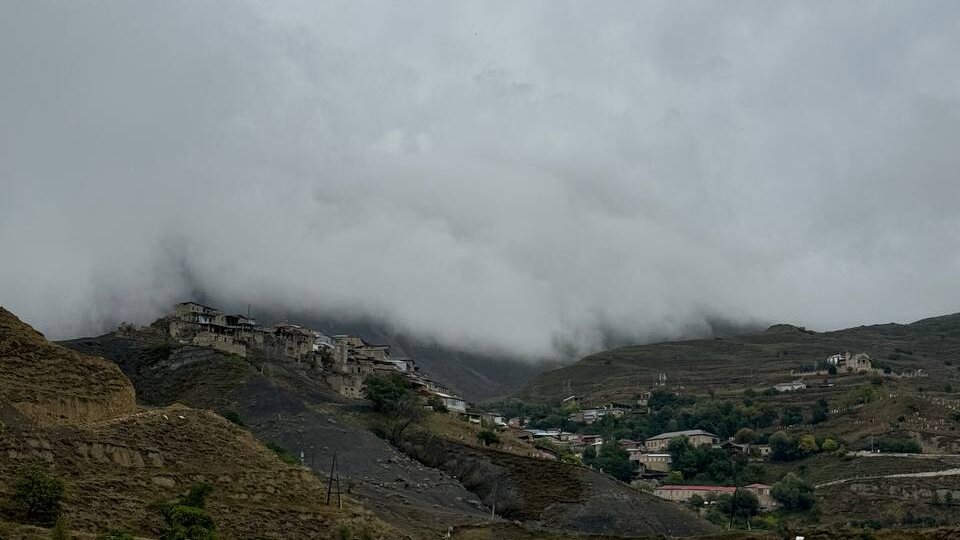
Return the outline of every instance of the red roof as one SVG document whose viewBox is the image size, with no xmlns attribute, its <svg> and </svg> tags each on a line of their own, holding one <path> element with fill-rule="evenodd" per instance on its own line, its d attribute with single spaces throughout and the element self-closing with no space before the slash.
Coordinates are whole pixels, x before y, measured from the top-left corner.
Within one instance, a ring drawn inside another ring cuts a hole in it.
<svg viewBox="0 0 960 540">
<path fill-rule="evenodd" d="M 718 486 L 696 485 L 665 485 L 655 488 L 659 490 L 687 490 L 706 491 L 729 492 L 734 492 L 737 488 L 730 486 Z"/>
</svg>

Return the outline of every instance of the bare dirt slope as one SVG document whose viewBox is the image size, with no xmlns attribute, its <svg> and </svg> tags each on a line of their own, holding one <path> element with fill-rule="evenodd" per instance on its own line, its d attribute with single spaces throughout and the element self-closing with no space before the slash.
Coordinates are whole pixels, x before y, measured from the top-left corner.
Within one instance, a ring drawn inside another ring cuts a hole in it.
<svg viewBox="0 0 960 540">
<path fill-rule="evenodd" d="M 325 483 L 305 468 L 287 465 L 249 433 L 212 412 L 171 405 L 161 408 L 135 409 L 133 387 L 114 364 L 52 344 L 7 311 L 0 309 L 0 359 L 3 369 L 0 378 L 0 394 L 7 403 L 0 411 L 5 420 L 0 435 L 0 500 L 7 500 L 20 467 L 38 464 L 65 482 L 67 493 L 64 513 L 75 529 L 91 532 L 112 528 L 126 528 L 154 538 L 162 526 L 158 515 L 148 505 L 180 495 L 200 481 L 214 486 L 208 505 L 223 538 L 325 538 L 338 536 L 342 528 L 349 534 L 367 534 L 373 538 L 392 538 L 400 536 L 348 497 L 343 510 L 324 505 Z"/>
<path fill-rule="evenodd" d="M 101 358 L 85 356 L 50 343 L 41 334 L 22 322 L 10 312 L 0 307 L 0 400 L 8 406 L 0 405 L 0 420 L 7 417 L 10 422 L 14 421 L 11 407 L 30 420 L 42 425 L 67 422 L 80 423 L 95 421 L 133 412 L 135 408 L 134 389 L 130 382 L 115 365 Z"/>
</svg>

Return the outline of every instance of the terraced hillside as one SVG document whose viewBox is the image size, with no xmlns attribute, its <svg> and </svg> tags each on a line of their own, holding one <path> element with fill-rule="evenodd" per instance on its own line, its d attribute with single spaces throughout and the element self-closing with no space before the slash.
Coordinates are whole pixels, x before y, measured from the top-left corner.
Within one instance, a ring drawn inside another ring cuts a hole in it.
<svg viewBox="0 0 960 540">
<path fill-rule="evenodd" d="M 173 499 L 200 482 L 213 487 L 207 506 L 223 538 L 328 538 L 340 533 L 365 534 L 373 538 L 396 538 L 400 535 L 348 497 L 342 510 L 322 503 L 326 491 L 323 481 L 304 468 L 286 464 L 249 433 L 214 413 L 175 405 L 160 408 L 136 409 L 131 384 L 113 364 L 51 344 L 7 311 L 0 309 L 0 373 L 0 400 L 5 402 L 0 435 L 0 521 L 19 518 L 6 505 L 20 471 L 27 466 L 38 466 L 65 483 L 64 513 L 72 528 L 90 533 L 116 528 L 128 529 L 150 539 L 160 535 L 163 520 L 151 503 Z"/>
<path fill-rule="evenodd" d="M 570 366 L 543 373 L 526 386 L 519 396 L 530 401 L 555 403 L 572 392 L 592 402 L 627 401 L 635 398 L 639 392 L 649 390 L 660 374 L 666 374 L 668 388 L 683 387 L 686 391 L 697 393 L 738 391 L 748 388 L 761 388 L 794 379 L 791 369 L 811 366 L 817 361 L 842 351 L 865 352 L 874 360 L 896 372 L 923 369 L 929 377 L 917 381 L 918 386 L 935 380 L 939 387 L 960 382 L 960 314 L 920 320 L 908 325 L 892 324 L 866 326 L 831 332 L 819 333 L 788 325 L 776 325 L 763 332 L 722 338 L 669 342 L 620 348 L 591 355 Z"/>
</svg>

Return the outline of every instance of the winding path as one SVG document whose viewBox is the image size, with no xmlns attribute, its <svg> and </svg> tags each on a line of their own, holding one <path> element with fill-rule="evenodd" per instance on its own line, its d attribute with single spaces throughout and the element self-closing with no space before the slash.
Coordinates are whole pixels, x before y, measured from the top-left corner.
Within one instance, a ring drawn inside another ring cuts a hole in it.
<svg viewBox="0 0 960 540">
<path fill-rule="evenodd" d="M 815 488 L 825 487 L 844 483 L 855 480 L 881 479 L 896 478 L 914 478 L 935 477 L 960 475 L 960 468 L 952 468 L 936 471 L 932 471 L 913 473 L 905 473 L 885 475 L 869 476 L 861 476 L 836 480 L 816 485 Z"/>
</svg>

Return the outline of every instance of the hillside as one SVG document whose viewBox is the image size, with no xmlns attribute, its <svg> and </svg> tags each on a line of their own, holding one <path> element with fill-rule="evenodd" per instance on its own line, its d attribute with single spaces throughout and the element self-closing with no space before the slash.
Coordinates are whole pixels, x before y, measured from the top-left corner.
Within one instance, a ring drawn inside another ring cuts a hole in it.
<svg viewBox="0 0 960 540">
<path fill-rule="evenodd" d="M 43 425 L 65 422 L 80 423 L 96 421 L 135 411 L 134 390 L 129 381 L 115 365 L 101 358 L 85 356 L 47 342 L 43 335 L 23 323 L 10 312 L 0 307 L 0 418 L 2 420 L 5 401 L 10 415 L 14 409 L 31 420 Z"/>
<path fill-rule="evenodd" d="M 667 534 L 696 534 L 711 531 L 711 527 L 682 508 L 641 493 L 591 470 L 497 453 L 489 454 L 451 441 L 441 462 L 434 462 L 413 451 L 401 452 L 369 431 L 368 407 L 362 402 L 348 399 L 333 392 L 314 371 L 302 366 L 254 357 L 244 359 L 209 349 L 153 341 L 148 334 L 127 333 L 74 340 L 65 345 L 113 359 L 134 382 L 143 403 L 162 407 L 177 402 L 236 415 L 262 441 L 276 442 L 298 457 L 303 451 L 304 461 L 317 472 L 325 475 L 337 450 L 342 484 L 381 519 L 417 538 L 440 536 L 451 527 L 458 531 L 500 527 L 489 519 L 493 500 L 481 485 L 465 481 L 453 463 L 488 462 L 493 469 L 510 471 L 503 478 L 504 486 L 525 493 L 521 510 L 512 513 L 500 502 L 496 514 L 511 520 L 521 520 L 525 526 L 547 527 L 558 534 L 604 533 L 629 536 Z M 550 479 L 567 478 L 578 493 L 573 498 Z M 494 482 L 500 474 L 483 475 Z"/>
<path fill-rule="evenodd" d="M 369 515 L 361 506 L 348 497 L 343 510 L 324 505 L 325 486 L 322 480 L 305 469 L 286 464 L 249 433 L 214 413 L 173 404 L 162 408 L 136 409 L 132 385 L 114 364 L 49 343 L 42 336 L 7 311 L 0 309 L 0 396 L 9 403 L 0 437 L 0 500 L 5 501 L 12 495 L 14 481 L 23 467 L 37 465 L 65 483 L 64 514 L 73 529 L 94 533 L 110 528 L 124 528 L 153 539 L 159 534 L 163 522 L 151 504 L 180 496 L 192 486 L 204 481 L 214 488 L 206 506 L 225 538 L 314 538 L 335 536 L 340 529 L 373 537 L 394 538 L 398 533 Z"/>
<path fill-rule="evenodd" d="M 699 518 L 690 510 L 639 491 L 588 468 L 552 461 L 547 461 L 489 448 L 482 448 L 425 434 L 414 437 L 404 444 L 404 450 L 425 464 L 440 468 L 460 479 L 489 506 L 496 505 L 497 512 L 507 518 L 532 523 L 545 530 L 632 537 L 665 535 L 682 537 L 706 534 L 714 530 L 713 526 Z"/>
<path fill-rule="evenodd" d="M 380 517 L 417 538 L 439 534 L 449 527 L 483 521 L 488 514 L 474 496 L 454 479 L 433 469 L 422 467 L 370 432 L 358 416 L 362 410 L 361 403 L 344 397 L 331 390 L 321 378 L 314 379 L 300 366 L 253 357 L 245 359 L 207 348 L 172 345 L 142 333 L 134 335 L 111 334 L 65 342 L 67 346 L 92 354 L 102 355 L 115 361 L 135 384 L 139 398 L 144 405 L 165 406 L 176 403 L 214 410 L 222 414 L 233 413 L 260 440 L 277 444 L 296 456 L 303 454 L 305 463 L 317 473 L 326 476 L 329 472 L 334 452 L 338 452 L 338 465 L 342 486 Z"/>
<path fill-rule="evenodd" d="M 667 375 L 667 387 L 673 390 L 681 387 L 692 393 L 723 392 L 748 388 L 761 388 L 796 379 L 790 373 L 793 368 L 809 367 L 830 355 L 845 351 L 867 353 L 875 362 L 888 367 L 895 372 L 922 369 L 930 376 L 925 380 L 946 384 L 960 381 L 960 314 L 921 320 L 911 324 L 884 324 L 819 333 L 788 325 L 775 325 L 762 332 L 719 338 L 669 342 L 620 348 L 591 355 L 573 365 L 546 372 L 533 379 L 519 394 L 524 399 L 540 402 L 556 402 L 572 392 L 591 402 L 628 401 L 651 388 L 661 373 Z"/>
</svg>

